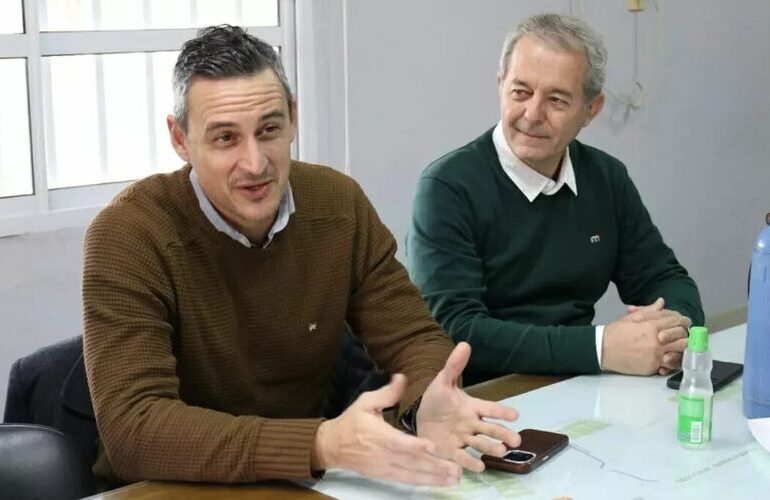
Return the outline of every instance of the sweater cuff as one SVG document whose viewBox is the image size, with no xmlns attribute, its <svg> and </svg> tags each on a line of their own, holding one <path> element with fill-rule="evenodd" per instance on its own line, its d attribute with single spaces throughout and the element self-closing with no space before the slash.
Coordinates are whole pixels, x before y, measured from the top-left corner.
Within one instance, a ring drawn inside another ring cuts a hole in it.
<svg viewBox="0 0 770 500">
<path fill-rule="evenodd" d="M 317 478 L 322 471 L 312 471 L 311 466 L 311 455 L 317 431 L 323 419 L 300 419 L 292 420 L 280 419 L 272 420 L 268 419 L 262 423 L 259 433 L 259 444 L 255 451 L 253 463 L 253 478 L 306 479 Z"/>
<path fill-rule="evenodd" d="M 567 327 L 576 330 L 567 335 L 563 335 L 560 340 L 562 345 L 555 351 L 554 366 L 558 371 L 558 373 L 569 373 L 573 374 L 584 373 L 598 373 L 600 370 L 599 361 L 597 357 L 596 330 L 594 326 L 590 325 L 576 327 Z"/>
</svg>

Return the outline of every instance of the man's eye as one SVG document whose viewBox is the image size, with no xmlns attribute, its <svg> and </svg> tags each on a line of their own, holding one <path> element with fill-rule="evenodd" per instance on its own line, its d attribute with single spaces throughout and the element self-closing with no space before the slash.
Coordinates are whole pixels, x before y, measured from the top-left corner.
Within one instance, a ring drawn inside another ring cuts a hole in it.
<svg viewBox="0 0 770 500">
<path fill-rule="evenodd" d="M 217 137 L 216 136 L 215 142 L 219 143 L 220 144 L 227 144 L 233 141 L 233 136 L 230 134 L 224 134 Z"/>
<path fill-rule="evenodd" d="M 261 131 L 259 135 L 262 136 L 273 136 L 277 134 L 280 129 L 281 128 L 275 125 L 269 125 L 264 127 Z"/>
</svg>

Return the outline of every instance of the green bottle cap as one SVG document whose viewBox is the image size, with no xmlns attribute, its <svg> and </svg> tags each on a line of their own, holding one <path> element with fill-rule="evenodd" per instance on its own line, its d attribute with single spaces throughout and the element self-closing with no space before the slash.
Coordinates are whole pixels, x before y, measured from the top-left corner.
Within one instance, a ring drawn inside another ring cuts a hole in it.
<svg viewBox="0 0 770 500">
<path fill-rule="evenodd" d="M 695 352 L 704 352 L 708 350 L 708 329 L 705 327 L 695 326 L 697 327 L 691 327 L 689 331 L 688 349 Z"/>
</svg>

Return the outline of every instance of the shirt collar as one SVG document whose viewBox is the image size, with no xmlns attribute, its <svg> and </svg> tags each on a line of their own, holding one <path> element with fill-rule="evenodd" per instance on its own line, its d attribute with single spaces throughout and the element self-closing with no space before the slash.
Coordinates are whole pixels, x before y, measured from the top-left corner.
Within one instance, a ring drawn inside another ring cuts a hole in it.
<svg viewBox="0 0 770 500">
<path fill-rule="evenodd" d="M 555 194 L 566 184 L 577 196 L 577 190 L 573 166 L 569 154 L 569 147 L 565 151 L 558 177 L 555 181 L 545 176 L 528 166 L 513 153 L 504 136 L 501 121 L 494 128 L 492 137 L 499 161 L 505 173 L 527 198 L 531 202 L 540 194 L 548 196 Z"/>
<path fill-rule="evenodd" d="M 190 170 L 189 178 L 191 183 L 200 207 L 206 217 L 217 230 L 225 234 L 246 247 L 250 248 L 254 246 L 248 238 L 230 225 L 215 209 L 203 191 L 194 168 Z M 279 204 L 277 216 L 267 235 L 266 241 L 262 246 L 263 249 L 269 246 L 275 235 L 284 229 L 288 224 L 290 216 L 296 211 L 293 194 L 290 184 L 288 184 Z"/>
</svg>

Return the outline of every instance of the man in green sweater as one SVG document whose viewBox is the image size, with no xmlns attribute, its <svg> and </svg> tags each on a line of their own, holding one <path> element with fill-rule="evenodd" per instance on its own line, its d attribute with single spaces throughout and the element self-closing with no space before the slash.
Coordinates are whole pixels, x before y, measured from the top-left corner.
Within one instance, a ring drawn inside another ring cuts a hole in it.
<svg viewBox="0 0 770 500">
<path fill-rule="evenodd" d="M 128 480 L 156 479 L 222 482 L 249 482 L 267 478 L 311 478 L 328 468 L 346 468 L 371 477 L 418 484 L 445 485 L 458 481 L 463 467 L 480 471 L 484 463 L 463 451 L 466 446 L 499 456 L 520 442 L 518 434 L 504 426 L 483 421 L 485 417 L 514 421 L 515 410 L 467 396 L 456 383 L 471 354 L 467 343 L 455 347 L 433 319 L 395 256 L 396 243 L 357 184 L 351 179 L 331 169 L 290 160 L 290 145 L 296 129 L 296 105 L 274 48 L 237 28 L 222 26 L 205 29 L 183 46 L 174 70 L 175 110 L 168 122 L 172 145 L 188 166 L 169 174 L 147 177 L 122 192 L 94 220 L 85 237 L 83 286 L 85 363 L 103 450 L 94 466 L 96 474 Z M 340 347 L 342 327 L 347 320 L 379 366 L 395 375 L 385 388 L 363 394 L 336 419 L 320 419 L 324 397 Z M 401 425 L 413 435 L 390 426 L 382 419 L 382 410 L 396 405 Z"/>
<path fill-rule="evenodd" d="M 457 342 L 468 341 L 474 349 L 464 378 L 469 384 L 509 373 L 594 373 L 605 370 L 631 374 L 664 374 L 680 365 L 689 324 L 702 324 L 704 319 L 697 287 L 662 239 L 621 161 L 574 139 L 602 109 L 606 51 L 600 36 L 582 21 L 568 16 L 545 14 L 526 19 L 506 39 L 501 56 L 498 83 L 501 119 L 498 124 L 470 143 L 439 158 L 424 171 L 418 183 L 407 244 L 408 269 L 436 318 Z M 613 281 L 623 301 L 630 305 L 628 315 L 606 325 L 593 326 L 594 305 Z"/>
</svg>

